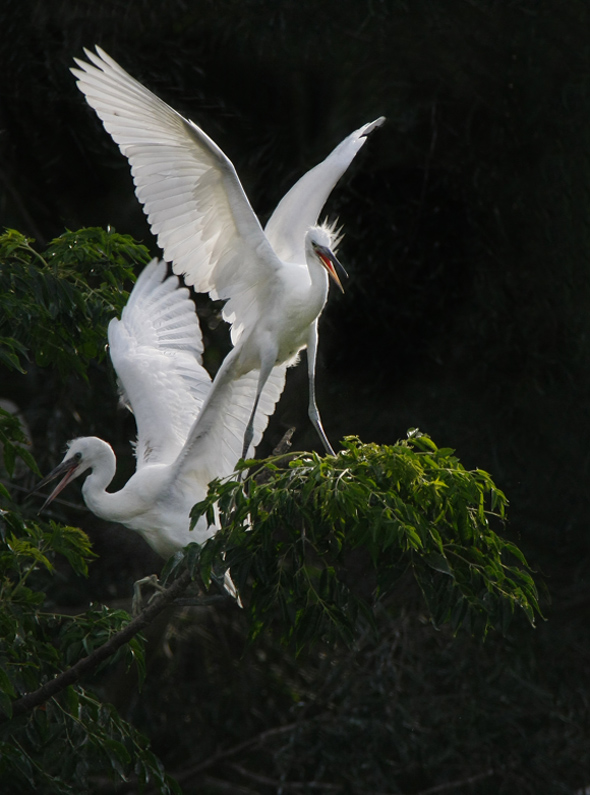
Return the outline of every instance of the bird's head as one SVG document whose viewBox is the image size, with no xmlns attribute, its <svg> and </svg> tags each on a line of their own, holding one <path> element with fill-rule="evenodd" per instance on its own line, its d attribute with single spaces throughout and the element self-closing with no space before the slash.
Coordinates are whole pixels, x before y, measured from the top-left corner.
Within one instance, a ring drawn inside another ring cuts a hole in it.
<svg viewBox="0 0 590 795">
<path fill-rule="evenodd" d="M 89 469 L 96 465 L 97 441 L 108 447 L 103 441 L 93 437 L 84 437 L 75 439 L 68 443 L 68 448 L 65 456 L 61 463 L 39 482 L 31 494 L 37 493 L 46 485 L 57 478 L 61 478 L 57 485 L 47 498 L 39 511 L 44 510 L 70 482 Z"/>
<path fill-rule="evenodd" d="M 328 274 L 338 286 L 342 292 L 345 292 L 338 274 L 344 277 L 348 277 L 348 274 L 333 252 L 333 248 L 337 245 L 338 241 L 333 233 L 333 229 L 329 227 L 321 226 L 311 228 L 307 234 L 307 241 L 312 253 L 326 270 Z"/>
</svg>

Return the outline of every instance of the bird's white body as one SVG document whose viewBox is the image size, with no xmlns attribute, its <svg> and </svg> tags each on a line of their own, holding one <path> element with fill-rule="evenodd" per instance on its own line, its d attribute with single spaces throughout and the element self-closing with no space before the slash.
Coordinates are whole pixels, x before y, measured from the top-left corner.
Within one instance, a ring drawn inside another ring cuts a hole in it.
<svg viewBox="0 0 590 795">
<path fill-rule="evenodd" d="M 195 481 L 192 488 L 180 491 L 174 482 L 173 468 L 163 464 L 153 464 L 137 471 L 121 490 L 111 493 L 106 491 L 114 476 L 116 469 L 116 460 L 112 448 L 104 441 L 95 437 L 86 437 L 73 442 L 69 452 L 77 452 L 81 448 L 80 441 L 85 443 L 84 457 L 90 464 L 91 470 L 82 487 L 82 495 L 89 510 L 101 519 L 120 523 L 140 533 L 149 545 L 163 558 L 167 558 L 191 542 L 202 543 L 216 531 L 216 526 L 207 527 L 205 519 L 201 519 L 193 531 L 189 530 L 190 522 L 189 515 L 194 504 L 206 496 L 206 484 Z"/>
<path fill-rule="evenodd" d="M 37 487 L 59 476 L 64 476 L 46 502 L 50 502 L 75 476 L 87 475 L 81 491 L 87 507 L 100 518 L 122 524 L 140 533 L 156 552 L 166 558 L 191 542 L 202 543 L 218 529 L 208 525 L 204 517 L 190 530 L 190 511 L 195 504 L 204 498 L 211 479 L 231 476 L 242 453 L 242 441 L 259 380 L 254 372 L 248 371 L 213 390 L 211 379 L 201 362 L 202 339 L 194 304 L 187 289 L 179 287 L 177 276 L 167 276 L 166 264 L 153 259 L 138 278 L 120 319 L 113 319 L 109 326 L 110 355 L 118 375 L 123 399 L 135 414 L 138 436 L 135 448 L 137 470 L 123 488 L 115 493 L 106 491 L 116 472 L 116 457 L 110 445 L 97 437 L 84 437 L 70 441 L 64 461 Z M 254 425 L 250 454 L 259 442 L 284 385 L 284 367 L 278 367 L 266 383 Z"/>
<path fill-rule="evenodd" d="M 328 229 L 315 226 L 326 199 L 370 133 L 383 119 L 367 124 L 347 137 L 324 161 L 304 175 L 284 197 L 263 230 L 252 209 L 231 161 L 197 125 L 180 115 L 122 69 L 113 59 L 97 46 L 96 53 L 85 51 L 90 63 L 76 59 L 79 69 L 72 69 L 82 92 L 130 163 L 137 194 L 165 256 L 177 273 L 198 291 L 226 301 L 222 314 L 230 326 L 234 347 L 221 367 L 208 400 L 215 403 L 217 390 L 224 391 L 228 383 L 251 372 L 257 373 L 258 385 L 252 396 L 251 415 L 244 432 L 243 455 L 250 446 L 256 413 L 270 375 L 284 379 L 284 367 L 295 362 L 300 351 L 307 346 L 310 386 L 309 413 L 327 451 L 333 452 L 322 427 L 315 400 L 314 384 L 317 343 L 317 321 L 328 296 L 328 273 L 341 286 L 333 266 L 338 264 L 330 250 L 334 242 Z"/>
<path fill-rule="evenodd" d="M 244 373 L 251 369 L 260 370 L 262 360 L 266 354 L 275 366 L 283 362 L 289 364 L 295 360 L 302 349 L 307 346 L 310 329 L 320 314 L 326 302 L 328 294 L 328 277 L 326 271 L 314 258 L 310 258 L 310 266 L 295 265 L 276 271 L 268 281 L 267 286 L 269 311 L 259 317 L 257 324 L 245 329 L 241 336 L 239 346 L 234 347 L 237 372 Z M 316 237 L 320 237 L 319 230 L 316 230 Z"/>
</svg>

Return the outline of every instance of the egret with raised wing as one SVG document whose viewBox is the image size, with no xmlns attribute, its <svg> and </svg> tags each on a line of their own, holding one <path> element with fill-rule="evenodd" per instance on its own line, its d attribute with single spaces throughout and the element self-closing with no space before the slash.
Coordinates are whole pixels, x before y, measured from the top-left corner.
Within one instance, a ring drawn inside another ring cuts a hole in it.
<svg viewBox="0 0 590 795">
<path fill-rule="evenodd" d="M 191 542 L 202 543 L 217 530 L 202 517 L 191 532 L 189 515 L 193 505 L 204 498 L 210 480 L 231 475 L 242 453 L 242 442 L 258 380 L 254 372 L 246 373 L 216 389 L 213 401 L 211 378 L 201 363 L 203 347 L 200 327 L 188 289 L 179 287 L 177 276 L 167 276 L 167 264 L 153 260 L 140 274 L 119 320 L 114 318 L 109 325 L 108 334 L 111 358 L 118 376 L 123 399 L 134 414 L 137 427 L 136 472 L 119 492 L 106 491 L 116 472 L 116 457 L 110 445 L 97 437 L 78 438 L 70 442 L 64 460 L 37 485 L 36 492 L 55 478 L 62 477 L 42 507 L 47 505 L 76 477 L 89 473 L 81 489 L 86 505 L 97 517 L 120 523 L 140 533 L 155 551 L 165 558 Z M 255 421 L 250 453 L 259 442 L 284 386 L 286 365 L 275 369 L 265 385 Z"/>
<path fill-rule="evenodd" d="M 380 118 L 351 133 L 324 161 L 305 174 L 278 204 L 264 231 L 250 204 L 231 161 L 197 125 L 179 114 L 128 74 L 97 45 L 95 53 L 85 50 L 89 62 L 75 59 L 79 68 L 72 68 L 78 86 L 130 163 L 137 195 L 165 257 L 190 286 L 225 302 L 223 316 L 230 323 L 233 346 L 216 375 L 214 389 L 225 389 L 225 384 L 251 371 L 258 372 L 258 382 L 243 440 L 242 452 L 245 457 L 254 432 L 255 418 L 263 389 L 274 368 L 296 363 L 300 350 L 307 348 L 309 383 L 309 415 L 328 453 L 335 454 L 324 431 L 315 398 L 315 370 L 318 336 L 318 318 L 327 300 L 329 277 L 342 289 L 338 272 L 346 273 L 334 255 L 335 235 L 329 226 L 317 226 L 319 215 L 329 195 L 369 135 L 384 119 Z"/>
</svg>

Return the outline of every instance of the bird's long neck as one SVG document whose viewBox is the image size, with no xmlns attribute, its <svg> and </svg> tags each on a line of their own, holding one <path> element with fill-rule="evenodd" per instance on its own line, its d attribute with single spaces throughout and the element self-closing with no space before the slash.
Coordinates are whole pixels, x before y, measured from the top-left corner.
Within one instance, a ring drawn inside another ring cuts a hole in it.
<svg viewBox="0 0 590 795">
<path fill-rule="evenodd" d="M 312 316 L 315 317 L 320 313 L 326 301 L 328 293 L 329 285 L 328 275 L 325 269 L 319 262 L 315 254 L 306 251 L 306 261 L 310 277 L 309 298 L 309 308 Z"/>
<path fill-rule="evenodd" d="M 96 439 L 100 444 L 96 450 L 90 473 L 86 478 L 82 487 L 83 498 L 88 508 L 95 514 L 102 518 L 116 520 L 113 514 L 114 507 L 113 499 L 116 495 L 106 492 L 107 487 L 113 479 L 116 471 L 116 457 L 111 447 L 106 442 Z"/>
</svg>

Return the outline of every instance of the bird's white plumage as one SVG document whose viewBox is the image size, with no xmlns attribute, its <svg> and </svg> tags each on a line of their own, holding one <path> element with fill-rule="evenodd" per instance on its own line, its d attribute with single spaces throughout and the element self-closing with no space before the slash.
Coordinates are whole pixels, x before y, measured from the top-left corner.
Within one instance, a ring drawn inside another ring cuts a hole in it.
<svg viewBox="0 0 590 795">
<path fill-rule="evenodd" d="M 222 365 L 203 409 L 202 427 L 221 421 L 210 405 L 238 405 L 238 383 L 249 395 L 251 379 L 257 374 L 254 406 L 244 434 L 243 454 L 257 437 L 256 415 L 258 402 L 273 401 L 277 389 L 282 389 L 285 367 L 296 360 L 298 352 L 307 346 L 310 384 L 309 414 L 327 451 L 334 453 L 321 425 L 314 392 L 317 321 L 328 295 L 328 272 L 339 285 L 329 231 L 316 227 L 317 218 L 328 196 L 372 130 L 383 122 L 382 117 L 349 135 L 328 158 L 302 177 L 281 201 L 263 232 L 229 158 L 196 124 L 180 115 L 126 72 L 98 46 L 95 53 L 85 50 L 88 62 L 76 59 L 79 68 L 72 68 L 79 87 L 129 161 L 138 197 L 144 206 L 149 223 L 173 269 L 197 290 L 226 301 L 222 314 L 230 324 L 234 349 Z M 199 436 L 190 437 L 202 444 Z"/>
<path fill-rule="evenodd" d="M 75 59 L 81 69 L 73 69 L 80 88 L 123 153 L 129 160 L 138 198 L 144 206 L 150 225 L 167 260 L 174 263 L 174 270 L 199 292 L 210 293 L 213 298 L 227 300 L 224 310 L 224 318 L 234 325 L 232 340 L 237 343 L 240 330 L 251 327 L 264 309 L 266 296 L 264 285 L 275 269 L 280 266 L 249 203 L 232 163 L 212 140 L 195 124 L 184 118 L 128 74 L 98 46 L 97 54 L 84 50 L 94 65 Z"/>
<path fill-rule="evenodd" d="M 383 117 L 365 125 L 342 141 L 326 159 L 304 175 L 284 197 L 267 223 L 265 236 L 245 194 L 232 163 L 217 145 L 193 122 L 183 117 L 132 77 L 97 45 L 96 53 L 84 50 L 91 64 L 75 58 L 80 69 L 72 69 L 80 89 L 130 163 L 137 196 L 144 206 L 150 224 L 167 260 L 173 262 L 175 272 L 184 275 L 185 281 L 198 291 L 211 293 L 213 298 L 230 299 L 224 310 L 224 319 L 233 324 L 232 337 L 235 345 L 243 328 L 250 328 L 266 305 L 265 283 L 279 265 L 268 247 L 269 240 L 278 259 L 304 264 L 303 238 L 308 229 L 315 225 L 328 196 L 373 129 L 383 123 Z"/>
<path fill-rule="evenodd" d="M 211 378 L 201 363 L 202 339 L 194 304 L 187 289 L 179 287 L 177 276 L 167 276 L 166 263 L 153 260 L 140 275 L 119 320 L 114 319 L 109 326 L 110 353 L 126 400 L 135 417 L 138 436 L 136 448 L 137 471 L 120 491 L 112 493 L 106 491 L 116 471 L 115 454 L 107 443 L 95 437 L 86 437 L 73 440 L 61 465 L 40 484 L 65 474 L 50 500 L 74 477 L 89 472 L 82 490 L 87 505 L 98 517 L 121 523 L 139 532 L 158 553 L 165 558 L 192 541 L 201 543 L 216 531 L 202 518 L 193 532 L 189 531 L 191 507 L 205 496 L 208 484 L 214 477 L 222 478 L 231 475 L 241 455 L 243 438 L 257 387 L 256 373 L 249 373 L 213 393 Z M 284 386 L 285 370 L 283 366 L 275 370 L 265 387 L 255 419 L 251 455 L 259 442 Z"/>
<path fill-rule="evenodd" d="M 203 343 L 198 319 L 188 290 L 179 286 L 177 277 L 166 277 L 166 264 L 153 259 L 140 275 L 119 320 L 113 319 L 109 325 L 110 354 L 125 398 L 134 414 L 138 433 L 136 448 L 137 469 L 149 464 L 176 464 L 176 477 L 182 477 L 182 466 L 211 471 L 209 479 L 230 476 L 240 456 L 242 439 L 256 391 L 257 374 L 251 371 L 232 381 L 223 392 L 216 396 L 215 406 L 209 405 L 203 414 L 202 409 L 212 390 L 211 377 L 202 364 Z M 260 416 L 256 418 L 254 436 L 249 453 L 253 456 L 284 387 L 286 367 L 277 367 L 261 398 Z"/>
<path fill-rule="evenodd" d="M 176 277 L 163 280 L 165 266 L 153 261 L 141 273 L 119 320 L 113 318 L 108 329 L 110 353 L 126 401 L 134 412 L 138 431 L 136 453 L 138 469 L 149 463 L 171 464 L 178 455 L 211 387 L 211 378 L 202 365 L 203 348 L 200 327 L 187 288 L 179 289 Z"/>
<path fill-rule="evenodd" d="M 317 223 L 319 216 L 329 195 L 338 181 L 345 172 L 371 132 L 385 121 L 381 118 L 364 125 L 344 139 L 330 154 L 327 158 L 303 175 L 280 201 L 265 226 L 265 233 L 278 257 L 287 262 L 304 262 L 304 240 L 306 231 Z"/>
</svg>

